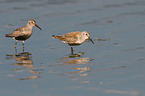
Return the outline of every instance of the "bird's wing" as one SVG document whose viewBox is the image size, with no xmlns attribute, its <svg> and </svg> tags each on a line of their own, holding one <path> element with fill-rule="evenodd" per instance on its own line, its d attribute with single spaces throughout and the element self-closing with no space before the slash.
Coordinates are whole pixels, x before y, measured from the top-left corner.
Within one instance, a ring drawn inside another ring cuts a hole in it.
<svg viewBox="0 0 145 96">
<path fill-rule="evenodd" d="M 82 32 L 77 31 L 76 32 L 72 32 L 62 35 L 61 34 L 62 41 L 69 43 L 74 43 L 78 40 L 79 36 L 81 33 Z"/>
<path fill-rule="evenodd" d="M 11 36 L 18 37 L 19 36 L 23 36 L 25 34 L 23 34 L 25 27 L 26 26 L 19 28 L 15 30 L 11 33 Z"/>
</svg>

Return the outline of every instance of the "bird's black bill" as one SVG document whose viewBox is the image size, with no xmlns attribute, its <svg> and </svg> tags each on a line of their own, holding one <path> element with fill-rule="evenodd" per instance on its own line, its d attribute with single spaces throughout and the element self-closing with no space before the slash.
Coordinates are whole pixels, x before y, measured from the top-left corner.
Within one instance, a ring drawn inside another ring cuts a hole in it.
<svg viewBox="0 0 145 96">
<path fill-rule="evenodd" d="M 42 30 L 36 23 L 35 26 L 41 30 Z"/>
<path fill-rule="evenodd" d="M 94 44 L 93 40 L 90 38 L 88 39 Z"/>
</svg>

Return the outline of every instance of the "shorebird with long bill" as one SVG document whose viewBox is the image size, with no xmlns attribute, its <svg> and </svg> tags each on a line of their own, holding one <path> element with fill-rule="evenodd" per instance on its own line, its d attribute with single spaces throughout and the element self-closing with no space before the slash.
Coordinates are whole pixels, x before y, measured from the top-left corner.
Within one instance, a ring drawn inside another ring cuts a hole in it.
<svg viewBox="0 0 145 96">
<path fill-rule="evenodd" d="M 62 35 L 58 36 L 52 35 L 54 39 L 55 38 L 58 39 L 67 44 L 71 46 L 71 50 L 71 54 L 73 54 L 73 47 L 72 46 L 76 46 L 80 45 L 86 41 L 87 40 L 89 40 L 94 44 L 93 40 L 90 38 L 90 36 L 89 32 L 85 31 L 81 32 L 79 31 L 75 31 L 77 32 L 72 32 Z"/>
<path fill-rule="evenodd" d="M 17 44 L 17 41 L 23 41 L 23 46 L 24 48 L 24 44 L 25 40 L 26 40 L 32 35 L 32 31 L 33 27 L 34 26 L 38 27 L 41 31 L 42 29 L 37 25 L 35 20 L 29 20 L 27 24 L 23 27 L 21 27 L 15 30 L 11 33 L 9 34 L 5 34 L 5 37 L 10 37 L 15 40 L 16 40 L 15 44 L 15 48 Z"/>
</svg>

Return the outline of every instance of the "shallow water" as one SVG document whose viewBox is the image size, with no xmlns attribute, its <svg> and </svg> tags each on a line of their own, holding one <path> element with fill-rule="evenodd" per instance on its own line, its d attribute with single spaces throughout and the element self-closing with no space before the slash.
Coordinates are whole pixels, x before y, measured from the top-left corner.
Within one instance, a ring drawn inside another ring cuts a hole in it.
<svg viewBox="0 0 145 96">
<path fill-rule="evenodd" d="M 145 62 L 145 47 L 144 43 L 145 39 L 145 22 L 144 18 L 145 14 L 145 0 L 40 0 L 23 0 L 25 1 L 17 0 L 1 0 L 0 3 L 0 48 L 0 80 L 1 84 L 0 89 L 0 95 L 3 96 L 51 96 L 117 96 L 145 96 L 145 88 L 144 84 L 145 78 L 144 72 Z M 75 57 L 71 57 L 70 46 L 52 38 L 52 35 L 60 35 L 74 31 L 83 31 L 85 30 L 90 32 L 91 37 L 94 41 L 95 45 L 90 42 L 86 42 L 79 46 L 74 47 L 74 53 L 79 55 Z M 35 27 L 33 29 L 33 35 L 25 43 L 24 51 L 22 46 L 22 42 L 18 42 L 16 50 L 14 47 L 15 41 L 10 38 L 4 37 L 4 34 L 10 33 L 17 28 L 25 25 L 29 19 L 35 19 L 37 23 L 42 29 L 42 31 Z"/>
</svg>

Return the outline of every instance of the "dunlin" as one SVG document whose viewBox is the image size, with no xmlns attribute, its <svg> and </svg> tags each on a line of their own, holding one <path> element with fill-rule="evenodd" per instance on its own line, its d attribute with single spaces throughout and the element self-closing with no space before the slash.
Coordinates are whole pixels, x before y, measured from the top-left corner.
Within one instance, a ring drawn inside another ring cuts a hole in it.
<svg viewBox="0 0 145 96">
<path fill-rule="evenodd" d="M 17 44 L 17 41 L 23 41 L 23 46 L 24 48 L 24 44 L 25 40 L 26 40 L 32 35 L 32 31 L 33 27 L 34 26 L 38 27 L 41 31 L 42 29 L 37 25 L 35 20 L 29 20 L 27 24 L 23 27 L 21 27 L 15 30 L 11 33 L 9 34 L 5 34 L 5 37 L 10 37 L 14 39 L 15 40 L 16 40 L 15 44 L 15 48 Z"/>
<path fill-rule="evenodd" d="M 72 32 L 62 35 L 58 36 L 52 35 L 54 38 L 58 39 L 67 44 L 71 46 L 71 53 L 73 54 L 73 47 L 72 46 L 75 46 L 80 45 L 87 40 L 90 40 L 94 45 L 94 43 L 90 37 L 90 36 L 89 32 L 85 31 L 81 32 L 79 31 L 75 31 L 77 32 Z"/>
</svg>

